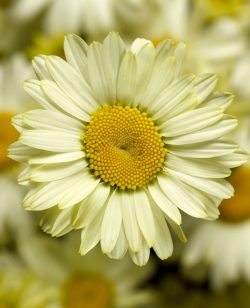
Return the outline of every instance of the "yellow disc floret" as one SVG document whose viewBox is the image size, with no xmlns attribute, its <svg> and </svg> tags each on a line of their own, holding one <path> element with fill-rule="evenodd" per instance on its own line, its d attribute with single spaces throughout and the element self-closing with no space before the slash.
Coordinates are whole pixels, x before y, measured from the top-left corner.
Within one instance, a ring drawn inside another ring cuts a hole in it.
<svg viewBox="0 0 250 308">
<path fill-rule="evenodd" d="M 36 34 L 33 38 L 32 43 L 27 49 L 27 54 L 30 59 L 32 59 L 36 56 L 40 54 L 46 55 L 50 55 L 53 54 L 59 56 L 63 58 L 65 57 L 64 54 L 63 47 L 64 35 L 59 34 L 52 36 L 45 35 L 40 33 L 41 34 Z"/>
<path fill-rule="evenodd" d="M 195 0 L 194 3 L 196 4 L 200 4 L 201 8 L 203 8 L 203 11 L 207 14 L 208 18 L 214 18 L 227 15 L 231 15 L 234 16 L 238 14 L 244 7 L 247 3 L 247 1 L 245 0 Z"/>
<path fill-rule="evenodd" d="M 2 169 L 9 166 L 14 163 L 12 160 L 7 157 L 7 150 L 10 144 L 17 140 L 19 135 L 15 128 L 12 126 L 11 121 L 13 114 L 9 113 L 0 113 L 0 164 L 0 169 Z"/>
<path fill-rule="evenodd" d="M 73 277 L 64 285 L 63 292 L 63 307 L 68 308 L 106 308 L 113 307 L 114 301 L 114 290 L 111 283 L 103 277 L 86 275 L 79 276 Z"/>
<path fill-rule="evenodd" d="M 152 119 L 145 113 L 136 108 L 126 107 L 115 105 L 102 108 L 94 114 L 89 125 L 88 125 L 83 139 L 85 144 L 85 150 L 89 159 L 90 167 L 96 176 L 100 176 L 103 180 L 113 186 L 123 189 L 127 188 L 134 189 L 142 187 L 154 178 L 161 169 L 166 153 L 162 139 Z"/>
<path fill-rule="evenodd" d="M 233 186 L 235 190 L 235 196 L 230 199 L 223 201 L 219 208 L 221 213 L 220 218 L 223 220 L 234 222 L 242 221 L 250 218 L 250 167 L 242 166 L 235 171 L 231 177 L 230 181 Z"/>
</svg>

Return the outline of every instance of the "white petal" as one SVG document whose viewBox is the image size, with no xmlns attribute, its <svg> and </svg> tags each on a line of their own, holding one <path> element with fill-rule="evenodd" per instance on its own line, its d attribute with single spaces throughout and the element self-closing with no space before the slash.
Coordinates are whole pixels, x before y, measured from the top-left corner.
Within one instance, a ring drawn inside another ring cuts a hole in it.
<svg viewBox="0 0 250 308">
<path fill-rule="evenodd" d="M 174 45 L 172 40 L 166 40 L 158 44 L 156 48 L 157 54 L 156 60 L 157 58 L 158 65 L 167 57 L 173 56 L 176 60 L 176 69 L 175 76 L 179 76 L 179 75 L 181 71 L 183 60 L 185 55 L 185 51 L 186 47 L 185 43 L 181 42 L 175 44 Z"/>
<path fill-rule="evenodd" d="M 136 88 L 136 73 L 137 67 L 135 55 L 130 51 L 127 51 L 122 60 L 118 74 L 117 85 L 117 97 L 118 101 L 122 104 L 132 104 L 134 99 Z"/>
<path fill-rule="evenodd" d="M 58 237 L 64 235 L 72 230 L 71 223 L 71 211 L 72 209 L 59 210 L 58 208 L 52 208 L 48 210 L 47 210 L 45 215 L 42 218 L 40 222 L 40 226 L 41 226 L 43 231 L 52 235 L 53 236 Z"/>
<path fill-rule="evenodd" d="M 215 92 L 209 99 L 202 103 L 202 107 L 207 106 L 211 106 L 223 108 L 223 110 L 225 110 L 229 107 L 232 102 L 234 98 L 234 96 L 230 93 L 225 93 Z"/>
<path fill-rule="evenodd" d="M 173 56 L 176 58 L 177 68 L 176 66 L 177 71 L 176 72 L 176 76 L 178 76 L 180 72 L 183 60 L 185 55 L 185 51 L 186 47 L 185 43 L 181 42 L 177 43 L 178 44 L 173 44 L 173 42 L 174 41 L 166 39 L 168 40 L 163 41 L 159 44 L 158 44 L 156 48 L 157 54 L 156 58 L 159 65 L 164 59 L 168 58 L 167 57 Z"/>
<path fill-rule="evenodd" d="M 151 205 L 147 196 L 145 192 L 141 190 L 142 191 L 135 191 L 134 194 L 134 204 L 137 220 L 142 233 L 149 247 L 153 246 L 155 242 L 155 228 L 154 219 L 151 207 Z"/>
<path fill-rule="evenodd" d="M 28 160 L 29 164 L 49 164 L 62 163 L 71 162 L 82 158 L 86 156 L 85 155 L 84 151 L 70 152 L 56 154 L 48 152 L 42 153 L 44 152 L 39 151 L 39 153 L 35 153 L 35 154 L 30 156 L 32 157 Z"/>
<path fill-rule="evenodd" d="M 47 209 L 54 206 L 58 203 L 60 198 L 60 194 L 63 189 L 67 188 L 70 181 L 68 180 L 62 180 L 60 181 L 54 182 L 50 182 L 50 183 L 37 186 L 29 191 L 28 193 L 25 197 L 23 203 L 24 207 L 29 210 L 38 211 Z"/>
<path fill-rule="evenodd" d="M 171 138 L 164 138 L 165 142 L 172 145 L 191 144 L 214 140 L 214 139 L 219 138 L 227 134 L 233 130 L 237 125 L 238 124 L 237 120 L 230 116 L 226 115 L 224 115 L 224 116 L 221 121 L 220 121 L 201 130 L 196 132 L 192 132 L 188 134 Z"/>
<path fill-rule="evenodd" d="M 88 46 L 85 41 L 78 36 L 73 34 L 69 34 L 65 37 L 64 44 L 64 50 L 67 61 L 70 64 L 83 75 L 86 76 L 87 72 L 87 54 Z"/>
<path fill-rule="evenodd" d="M 41 89 L 40 85 L 40 81 L 36 80 L 30 80 L 24 82 L 24 88 L 28 94 L 32 97 L 45 109 L 54 110 L 58 110 L 57 108 L 51 100 L 47 97 L 46 97 Z"/>
<path fill-rule="evenodd" d="M 83 170 L 80 176 L 76 180 L 74 184 L 62 193 L 58 206 L 60 208 L 65 208 L 70 207 L 80 202 L 84 199 L 89 196 L 99 183 L 100 180 L 88 173 Z"/>
<path fill-rule="evenodd" d="M 191 195 L 185 188 L 180 181 L 175 180 L 173 177 L 165 175 L 161 175 L 157 177 L 160 186 L 164 192 L 172 202 L 178 206 L 178 208 L 182 210 L 188 214 L 194 217 L 202 218 L 206 218 L 207 215 L 205 206 L 203 205 L 201 200 L 200 200 L 194 196 Z"/>
<path fill-rule="evenodd" d="M 174 52 L 174 56 L 176 57 L 177 67 L 177 74 L 178 76 L 181 72 L 184 58 L 186 54 L 186 44 L 183 42 L 178 42 L 176 46 Z"/>
<path fill-rule="evenodd" d="M 198 97 L 200 102 L 202 102 L 210 95 L 214 88 L 217 82 L 217 78 L 216 75 L 212 74 L 201 74 L 200 76 L 199 74 L 195 87 L 195 91 Z"/>
<path fill-rule="evenodd" d="M 231 173 L 230 169 L 222 165 L 218 160 L 219 159 L 213 160 L 215 159 L 206 160 L 208 159 L 202 159 L 194 158 L 196 159 L 188 158 L 183 158 L 173 155 L 169 153 L 164 164 L 167 168 L 181 172 L 191 175 L 204 178 L 223 178 L 229 176 Z"/>
<path fill-rule="evenodd" d="M 94 191 L 93 191 L 89 197 L 84 200 L 83 201 L 80 205 L 78 210 L 74 218 L 73 223 L 74 228 L 82 228 L 87 227 L 98 214 L 105 204 L 108 199 L 110 192 L 110 186 L 102 183 L 100 183 Z"/>
<path fill-rule="evenodd" d="M 221 156 L 216 160 L 224 166 L 228 168 L 234 168 L 239 166 L 249 161 L 249 153 L 242 149 L 237 149 L 237 150 L 231 153 L 224 156 Z"/>
<path fill-rule="evenodd" d="M 153 101 L 151 103 L 148 107 L 148 112 L 152 114 L 152 118 L 156 120 L 160 118 L 165 117 L 189 94 L 192 92 L 194 83 L 195 76 L 190 74 L 179 78 L 164 89 L 157 98 Z"/>
<path fill-rule="evenodd" d="M 121 60 L 121 58 L 125 51 L 125 47 L 123 42 L 117 33 L 111 32 L 106 38 L 103 43 L 103 45 L 95 42 L 90 45 L 88 52 L 88 67 L 90 80 L 92 87 L 97 95 L 98 100 L 101 105 L 106 103 L 113 104 L 116 100 L 116 87 L 118 71 Z"/>
<path fill-rule="evenodd" d="M 141 232 L 139 228 L 138 222 L 137 222 L 135 209 L 136 205 L 134 201 L 133 194 L 128 192 L 121 195 L 122 201 L 121 207 L 122 211 L 123 223 L 125 233 L 129 246 L 132 251 L 137 252 L 140 250 L 141 246 L 141 238 L 142 240 Z"/>
<path fill-rule="evenodd" d="M 163 260 L 168 258 L 168 257 L 172 255 L 173 251 L 173 244 L 170 232 L 163 214 L 162 213 L 158 208 L 158 207 L 154 205 L 152 209 L 153 209 L 153 211 L 155 222 L 156 237 L 156 241 L 153 247 L 154 250 L 158 257 Z"/>
<path fill-rule="evenodd" d="M 36 167 L 31 169 L 29 177 L 30 177 L 31 181 L 42 182 L 46 182 L 59 180 L 72 175 L 76 173 L 80 170 L 85 170 L 85 167 L 89 164 L 87 163 L 89 162 L 84 159 L 82 159 L 77 161 L 68 163 L 69 164 L 61 163 L 44 165 Z"/>
<path fill-rule="evenodd" d="M 170 58 L 166 58 L 163 62 L 156 64 L 155 62 L 154 64 L 151 76 L 151 78 L 146 88 L 143 96 L 141 100 L 140 106 L 145 109 L 147 109 L 150 105 L 154 103 L 154 102 L 161 92 L 162 91 L 172 82 L 176 74 L 176 59 L 172 57 L 168 57 Z"/>
<path fill-rule="evenodd" d="M 71 134 L 64 132 L 57 131 L 35 130 L 29 130 L 23 132 L 19 140 L 24 144 L 38 149 L 50 151 L 55 152 L 73 152 L 81 150 L 82 146 L 80 139 L 80 135 L 71 133 Z"/>
<path fill-rule="evenodd" d="M 158 124 L 168 121 L 168 120 L 177 116 L 187 111 L 189 111 L 195 109 L 198 105 L 198 98 L 197 96 L 192 94 L 189 94 L 186 96 L 175 105 L 174 108 L 173 108 L 166 113 L 164 108 L 164 114 L 162 111 L 162 114 L 159 114 L 159 119 L 156 121 L 160 123 Z"/>
<path fill-rule="evenodd" d="M 130 50 L 135 54 L 139 53 L 145 46 L 149 45 L 153 46 L 153 45 L 152 41 L 146 39 L 140 38 L 138 38 L 134 40 L 130 47 Z"/>
<path fill-rule="evenodd" d="M 167 57 L 172 56 L 173 54 L 172 44 L 172 40 L 168 39 L 161 41 L 156 47 L 157 57 L 157 58 L 159 62 L 166 58 Z"/>
<path fill-rule="evenodd" d="M 47 68 L 45 61 L 46 57 L 44 56 L 37 56 L 33 59 L 32 63 L 34 70 L 38 78 L 38 79 L 43 80 L 52 80 L 51 74 L 50 73 Z"/>
<path fill-rule="evenodd" d="M 131 46 L 132 50 L 135 54 L 137 70 L 136 83 L 136 92 L 133 100 L 131 106 L 136 107 L 140 103 L 141 103 L 145 90 L 151 78 L 152 71 L 155 58 L 155 49 L 151 41 L 146 40 L 142 39 L 136 39 L 134 43 L 135 43 L 135 45 L 139 45 L 139 40 L 142 44 L 139 49 L 139 46 L 133 47 L 134 44 Z M 135 53 L 135 49 L 136 47 L 136 51 Z"/>
<path fill-rule="evenodd" d="M 176 205 L 171 202 L 163 192 L 157 182 L 156 180 L 148 185 L 148 189 L 150 194 L 152 198 L 160 209 L 168 216 L 177 224 L 180 225 L 181 223 L 181 215 Z"/>
<path fill-rule="evenodd" d="M 219 121 L 223 116 L 223 111 L 219 108 L 207 107 L 203 107 L 205 108 L 200 108 L 193 110 L 185 112 L 171 119 L 170 119 L 160 126 L 161 132 L 162 135 L 168 137 L 174 137 L 189 134 L 203 129 Z"/>
<path fill-rule="evenodd" d="M 127 251 L 128 247 L 127 240 L 125 236 L 125 232 L 124 231 L 123 226 L 121 226 L 120 233 L 117 240 L 116 244 L 113 250 L 109 253 L 108 254 L 109 257 L 113 259 L 122 259 L 125 255 Z"/>
<path fill-rule="evenodd" d="M 70 194 L 72 190 L 79 182 L 85 175 L 84 171 L 80 171 L 80 172 L 69 177 L 64 179 L 55 181 L 45 184 L 38 185 L 34 188 L 30 190 L 24 199 L 24 206 L 25 208 L 37 211 L 43 210 L 51 207 L 57 205 L 62 197 L 66 194 Z"/>
<path fill-rule="evenodd" d="M 86 254 L 97 245 L 100 240 L 101 232 L 101 227 L 103 219 L 104 211 L 101 211 L 93 220 L 91 224 L 86 227 L 86 228 L 82 230 L 81 237 L 81 242 L 80 249 L 79 251 L 81 255 L 85 255 Z"/>
<path fill-rule="evenodd" d="M 145 240 L 142 241 L 142 246 L 140 251 L 136 253 L 137 252 L 131 252 L 130 250 L 130 254 L 133 261 L 136 265 L 141 266 L 145 265 L 148 262 L 150 254 L 150 249 L 147 244 Z"/>
<path fill-rule="evenodd" d="M 190 145 L 189 145 L 185 147 L 185 145 L 175 146 L 168 146 L 168 151 L 176 156 L 194 158 L 206 158 L 217 157 L 229 154 L 236 150 L 238 146 L 235 142 L 229 139 L 228 139 L 223 138 L 218 140 Z"/>
<path fill-rule="evenodd" d="M 182 182 L 182 187 L 190 194 L 197 204 L 197 205 L 201 203 L 204 208 L 207 215 L 206 217 L 201 217 L 207 220 L 212 220 L 217 219 L 220 213 L 218 209 L 219 206 L 222 200 L 218 198 L 210 195 L 205 194 L 201 191 L 197 189 L 196 188 Z M 176 178 L 175 181 L 177 180 Z"/>
<path fill-rule="evenodd" d="M 168 223 L 174 231 L 180 240 L 181 241 L 184 243 L 188 242 L 187 241 L 187 239 L 180 225 L 177 224 L 166 215 L 165 214 L 165 219 L 166 219 Z"/>
<path fill-rule="evenodd" d="M 31 167 L 27 166 L 19 173 L 17 180 L 18 184 L 26 186 L 30 184 L 29 176 L 30 174 L 30 168 Z"/>
<path fill-rule="evenodd" d="M 114 191 L 106 207 L 102 224 L 101 231 L 101 243 L 102 251 L 105 253 L 110 253 L 114 248 L 116 244 L 120 231 L 120 230 L 122 223 L 121 201 L 121 195 L 118 191 Z"/>
<path fill-rule="evenodd" d="M 43 80 L 40 84 L 43 92 L 53 103 L 62 112 L 67 112 L 68 114 L 73 116 L 77 118 L 81 121 L 87 121 L 91 120 L 89 115 L 84 109 L 79 107 L 71 98 L 65 95 L 55 83 L 51 81 Z"/>
<path fill-rule="evenodd" d="M 29 147 L 23 144 L 19 141 L 16 141 L 10 145 L 8 150 L 9 152 L 8 157 L 19 162 L 27 162 L 30 157 L 34 155 L 34 156 L 40 152 L 39 150 L 32 148 Z"/>
<path fill-rule="evenodd" d="M 46 58 L 46 64 L 53 78 L 65 95 L 69 97 L 81 108 L 89 113 L 93 113 L 98 107 L 98 104 L 95 99 L 92 90 L 84 78 L 84 76 L 79 73 L 71 66 L 60 57 L 50 56 Z"/>
<path fill-rule="evenodd" d="M 166 172 L 169 173 L 178 178 L 182 181 L 188 185 L 190 185 L 206 193 L 207 194 L 211 194 L 211 195 L 222 199 L 226 199 L 232 197 L 233 195 L 233 187 L 226 180 L 222 179 L 213 179 L 199 178 L 185 174 L 181 172 L 174 171 L 170 169 L 166 168 Z"/>
<path fill-rule="evenodd" d="M 29 128 L 24 122 L 24 114 L 19 114 L 15 116 L 11 119 L 11 123 L 18 132 L 21 133 L 27 128 Z"/>
<path fill-rule="evenodd" d="M 61 113 L 50 110 L 42 110 L 36 109 L 23 114 L 23 118 L 24 124 L 26 124 L 33 128 L 37 129 L 52 130 L 62 130 L 70 132 L 77 132 L 81 133 L 84 131 L 84 127 L 82 123 L 81 123 L 77 120 L 67 116 Z"/>
</svg>

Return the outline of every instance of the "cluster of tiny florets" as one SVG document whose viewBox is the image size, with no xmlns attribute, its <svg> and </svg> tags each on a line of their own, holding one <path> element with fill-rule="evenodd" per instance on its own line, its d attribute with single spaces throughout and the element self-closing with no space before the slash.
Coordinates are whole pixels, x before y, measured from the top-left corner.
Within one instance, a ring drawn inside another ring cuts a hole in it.
<svg viewBox="0 0 250 308">
<path fill-rule="evenodd" d="M 100 176 L 104 182 L 110 183 L 111 186 L 116 186 L 122 189 L 128 188 L 133 189 L 142 187 L 147 183 L 152 180 L 161 169 L 166 153 L 162 139 L 152 119 L 145 113 L 136 108 L 126 107 L 115 105 L 102 108 L 93 115 L 84 135 L 83 138 L 86 154 L 89 159 L 90 167 L 96 176 Z"/>
</svg>

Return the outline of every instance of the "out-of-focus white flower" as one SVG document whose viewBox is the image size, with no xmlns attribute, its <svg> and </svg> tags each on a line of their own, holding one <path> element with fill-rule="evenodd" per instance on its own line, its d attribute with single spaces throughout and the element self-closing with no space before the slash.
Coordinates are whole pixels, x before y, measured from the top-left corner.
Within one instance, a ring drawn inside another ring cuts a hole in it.
<svg viewBox="0 0 250 308">
<path fill-rule="evenodd" d="M 207 266 L 209 278 L 213 287 L 216 288 L 220 288 L 230 283 L 237 283 L 241 278 L 245 278 L 250 283 L 250 266 L 249 262 L 250 256 L 249 238 L 250 230 L 250 221 L 248 217 L 248 220 L 235 224 L 223 221 L 219 221 L 208 223 L 198 223 L 193 234 L 190 235 L 190 240 L 183 255 L 183 263 L 185 267 L 194 270 L 197 265 Z M 238 203 L 235 203 L 235 207 L 237 207 Z M 249 178 L 244 180 L 250 181 Z"/>
<path fill-rule="evenodd" d="M 1 63 L 0 70 L 0 153 L 0 234 L 0 239 L 3 240 L 7 237 L 6 231 L 15 231 L 15 237 L 26 236 L 31 230 L 31 220 L 27 212 L 23 211 L 21 205 L 26 189 L 21 188 L 16 182 L 16 176 L 19 171 L 17 164 L 14 164 L 7 156 L 7 149 L 10 144 L 18 138 L 18 135 L 13 127 L 11 123 L 11 118 L 18 113 L 23 112 L 35 106 L 34 102 L 24 91 L 22 85 L 25 79 L 32 76 L 31 66 L 23 56 L 18 54 L 7 60 Z"/>
<path fill-rule="evenodd" d="M 130 41 L 139 36 L 145 37 L 152 40 L 156 43 L 160 42 L 164 38 L 171 38 L 177 41 L 181 40 L 187 42 L 187 70 L 191 70 L 200 73 L 214 71 L 219 72 L 223 69 L 222 65 L 240 56 L 247 48 L 246 39 L 247 34 L 244 30 L 245 28 L 240 19 L 233 18 L 229 15 L 222 15 L 221 18 L 214 20 L 211 24 L 205 23 L 206 18 L 200 11 L 199 7 L 195 2 L 193 6 L 191 1 L 187 0 L 163 1 L 151 1 L 143 0 L 137 1 L 123 0 L 113 2 L 114 22 L 114 28 L 122 33 Z"/>
<path fill-rule="evenodd" d="M 33 31 L 35 18 L 43 11 L 51 0 L 38 0 L 34 1 L 26 0 L 5 0 L 0 2 L 0 38 L 1 36 L 0 45 L 0 55 L 2 54 L 7 56 L 11 53 L 23 47 L 28 40 L 29 42 L 29 34 Z"/>
<path fill-rule="evenodd" d="M 249 101 L 244 103 L 249 105 L 249 111 L 250 109 L 250 89 L 249 85 L 250 75 L 250 52 L 243 54 L 241 58 L 240 58 L 232 65 L 232 69 L 231 78 L 229 81 L 231 86 L 235 92 L 239 97 L 240 98 L 245 101 Z"/>
<path fill-rule="evenodd" d="M 180 209 L 192 216 L 205 219 L 215 219 L 219 214 L 217 206 L 222 199 L 231 197 L 233 193 L 232 187 L 224 178 L 230 175 L 230 168 L 240 165 L 248 158 L 234 142 L 225 137 L 237 124 L 236 120 L 223 113 L 232 100 L 231 94 L 213 93 L 217 78 L 211 74 L 199 75 L 180 75 L 184 52 L 183 43 L 175 44 L 170 40 L 163 41 L 156 49 L 150 41 L 138 38 L 128 50 L 117 33 L 110 33 L 102 44 L 94 43 L 89 46 L 77 36 L 69 35 L 65 41 L 65 55 L 68 63 L 56 56 L 35 58 L 34 65 L 39 80 L 32 80 L 26 83 L 26 89 L 44 107 L 15 117 L 13 123 L 21 134 L 20 140 L 11 146 L 10 155 L 13 159 L 29 164 L 19 178 L 19 183 L 26 185 L 32 182 L 34 188 L 25 196 L 24 207 L 35 211 L 48 210 L 42 222 L 45 231 L 55 236 L 63 235 L 73 228 L 82 229 L 81 253 L 85 254 L 100 242 L 103 252 L 114 258 L 122 258 L 128 249 L 135 264 L 146 265 L 152 247 L 161 259 L 167 259 L 172 253 L 172 242 L 167 221 L 181 238 L 185 239 L 181 229 L 181 218 Z"/>
<path fill-rule="evenodd" d="M 112 27 L 112 9 L 111 4 L 112 0 L 94 0 L 96 1 L 88 0 L 54 0 L 48 8 L 44 18 L 43 25 L 44 29 L 47 34 L 52 35 L 65 34 L 71 32 L 86 35 L 87 39 L 91 40 L 91 38 L 97 39 L 107 34 L 107 33 Z"/>
<path fill-rule="evenodd" d="M 44 291 L 47 295 L 47 306 L 40 307 L 98 307 L 112 307 L 116 308 L 129 307 L 153 307 L 157 299 L 156 293 L 147 288 L 141 288 L 154 272 L 154 262 L 149 262 L 147 267 L 142 268 L 136 267 L 128 257 L 119 262 L 112 261 L 102 254 L 100 249 L 93 250 L 88 256 L 82 257 L 77 254 L 76 250 L 78 246 L 79 237 L 72 236 L 63 241 L 58 241 L 46 238 L 40 238 L 36 237 L 20 243 L 19 254 L 25 262 L 27 267 L 27 271 L 31 272 L 35 277 L 40 278 L 41 282 L 45 281 L 49 282 Z M 46 297 L 36 291 L 31 297 L 35 299 L 43 296 L 44 301 Z M 25 297 L 30 294 L 26 293 Z"/>
<path fill-rule="evenodd" d="M 0 11 L 2 11 L 11 21 L 12 22 L 21 22 L 25 23 L 28 22 L 34 18 L 43 10 L 44 10 L 49 3 L 53 2 L 53 0 L 38 0 L 34 1 L 26 0 L 2 0 L 0 4 Z"/>
<path fill-rule="evenodd" d="M 28 268 L 23 259 L 22 259 L 15 254 L 4 251 L 0 251 L 0 307 L 9 307 L 28 308 L 61 307 L 59 306 L 52 306 L 54 303 L 55 294 L 57 294 L 57 290 L 50 281 L 38 276 Z"/>
<path fill-rule="evenodd" d="M 190 241 L 184 249 L 182 260 L 185 267 L 192 270 L 198 265 L 206 266 L 211 283 L 214 288 L 221 288 L 227 284 L 238 282 L 241 278 L 245 278 L 250 284 L 250 245 L 249 241 L 250 229 L 250 160 L 248 162 L 234 171 L 229 179 L 235 190 L 235 195 L 230 199 L 223 201 L 219 208 L 221 214 L 218 221 L 210 223 L 202 222 L 193 225 L 193 230 L 190 234 Z M 250 152 L 250 128 L 249 113 L 247 118 L 241 119 L 239 127 L 235 134 L 240 144 Z"/>
</svg>

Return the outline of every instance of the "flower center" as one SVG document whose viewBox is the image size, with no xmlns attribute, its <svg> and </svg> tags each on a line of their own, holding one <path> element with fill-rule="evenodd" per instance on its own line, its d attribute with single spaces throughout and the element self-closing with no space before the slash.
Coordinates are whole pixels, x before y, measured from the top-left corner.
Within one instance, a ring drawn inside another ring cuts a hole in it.
<svg viewBox="0 0 250 308">
<path fill-rule="evenodd" d="M 140 111 L 136 108 L 124 107 L 116 105 L 102 108 L 94 114 L 84 136 L 85 149 L 89 158 L 90 168 L 94 170 L 94 174 L 101 177 L 104 181 L 123 189 L 127 188 L 131 189 L 135 189 L 143 186 L 154 178 L 161 169 L 166 153 L 162 139 L 152 119 L 148 117 L 146 113 Z"/>
<path fill-rule="evenodd" d="M 199 0 L 195 0 L 198 2 L 206 9 L 211 18 L 224 15 L 234 15 L 238 13 L 238 12 L 243 6 L 246 2 L 246 0 Z"/>
<path fill-rule="evenodd" d="M 108 308 L 113 306 L 114 296 L 114 291 L 110 282 L 105 279 L 101 277 L 95 276 L 78 276 L 73 278 L 67 282 L 63 291 L 64 303 L 64 308 Z"/>
<path fill-rule="evenodd" d="M 176 45 L 179 41 L 180 40 L 175 37 L 171 35 L 165 35 L 163 36 L 151 38 L 151 40 L 154 46 L 156 47 L 161 43 L 164 41 L 169 39 L 170 40 L 171 40 L 172 45 Z"/>
<path fill-rule="evenodd" d="M 0 0 L 0 8 L 8 8 L 11 4 L 12 0 Z"/>
<path fill-rule="evenodd" d="M 51 54 L 59 56 L 63 58 L 65 58 L 64 54 L 63 47 L 64 36 L 62 35 L 47 36 L 42 34 L 37 34 L 33 37 L 32 41 L 32 45 L 27 48 L 27 54 L 30 59 L 32 59 L 36 56 L 40 54 L 47 55 L 51 55 Z"/>
<path fill-rule="evenodd" d="M 220 206 L 220 214 L 221 212 L 220 218 L 225 221 L 238 222 L 243 221 L 250 218 L 250 167 L 244 166 L 237 169 L 231 177 L 230 181 L 233 186 L 235 190 L 235 196 L 230 199 L 224 200 Z"/>
<path fill-rule="evenodd" d="M 18 139 L 18 133 L 11 123 L 11 119 L 13 115 L 14 114 L 8 113 L 0 113 L 0 121 L 1 125 L 0 130 L 0 169 L 7 167 L 14 163 L 12 160 L 7 157 L 7 150 L 9 145 Z"/>
</svg>

